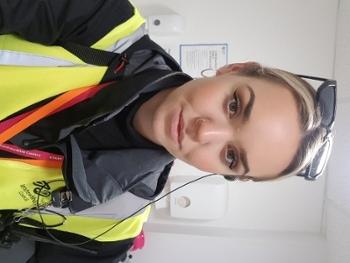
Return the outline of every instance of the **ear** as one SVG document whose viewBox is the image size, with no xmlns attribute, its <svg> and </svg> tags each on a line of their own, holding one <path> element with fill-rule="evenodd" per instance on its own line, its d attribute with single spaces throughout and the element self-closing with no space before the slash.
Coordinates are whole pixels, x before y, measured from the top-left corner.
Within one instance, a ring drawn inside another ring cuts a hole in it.
<svg viewBox="0 0 350 263">
<path fill-rule="evenodd" d="M 216 76 L 225 74 L 234 72 L 238 72 L 243 69 L 250 66 L 258 64 L 259 63 L 248 61 L 250 62 L 238 63 L 229 64 L 220 68 L 216 71 Z"/>
</svg>

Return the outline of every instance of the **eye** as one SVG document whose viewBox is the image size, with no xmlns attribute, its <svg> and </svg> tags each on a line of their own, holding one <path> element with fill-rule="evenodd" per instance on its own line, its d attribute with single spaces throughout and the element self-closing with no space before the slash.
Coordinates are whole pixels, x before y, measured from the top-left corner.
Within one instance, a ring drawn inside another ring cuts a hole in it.
<svg viewBox="0 0 350 263">
<path fill-rule="evenodd" d="M 237 115 L 239 113 L 241 105 L 240 100 L 237 94 L 237 92 L 236 91 L 231 99 L 231 100 L 228 101 L 227 110 L 228 112 L 230 117 Z"/>
<path fill-rule="evenodd" d="M 228 146 L 225 153 L 225 160 L 227 163 L 230 169 L 234 168 L 237 164 L 238 159 L 237 157 L 237 153 L 234 147 Z"/>
</svg>

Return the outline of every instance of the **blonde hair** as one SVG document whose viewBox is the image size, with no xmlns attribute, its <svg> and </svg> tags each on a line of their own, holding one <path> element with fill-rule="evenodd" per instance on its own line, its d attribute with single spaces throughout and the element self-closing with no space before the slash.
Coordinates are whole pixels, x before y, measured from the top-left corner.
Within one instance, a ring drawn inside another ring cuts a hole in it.
<svg viewBox="0 0 350 263">
<path fill-rule="evenodd" d="M 316 154 L 316 153 L 322 144 L 324 133 L 324 129 L 320 127 L 321 118 L 320 111 L 316 101 L 316 92 L 310 84 L 296 75 L 286 71 L 274 68 L 264 67 L 257 63 L 252 62 L 238 71 L 239 75 L 261 79 L 281 84 L 290 90 L 294 97 L 298 107 L 300 119 L 300 124 L 303 136 L 300 142 L 297 152 L 289 165 L 278 176 L 293 175 L 303 170 L 312 160 Z M 258 179 L 250 178 L 256 181 L 261 181 L 267 179 Z"/>
</svg>

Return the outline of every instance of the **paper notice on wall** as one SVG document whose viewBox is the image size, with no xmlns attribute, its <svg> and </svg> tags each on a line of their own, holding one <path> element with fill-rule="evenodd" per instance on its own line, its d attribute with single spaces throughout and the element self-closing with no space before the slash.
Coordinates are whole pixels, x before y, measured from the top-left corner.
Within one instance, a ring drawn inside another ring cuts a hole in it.
<svg viewBox="0 0 350 263">
<path fill-rule="evenodd" d="M 180 46 L 180 64 L 184 72 L 195 78 L 202 77 L 203 75 L 208 76 L 215 75 L 215 71 L 228 63 L 228 44 L 185 44 Z"/>
</svg>

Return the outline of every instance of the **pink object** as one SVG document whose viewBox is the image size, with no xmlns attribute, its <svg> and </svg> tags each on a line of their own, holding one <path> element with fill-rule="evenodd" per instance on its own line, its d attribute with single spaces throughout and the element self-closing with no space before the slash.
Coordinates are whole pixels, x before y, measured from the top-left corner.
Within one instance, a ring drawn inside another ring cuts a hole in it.
<svg viewBox="0 0 350 263">
<path fill-rule="evenodd" d="M 145 241 L 144 234 L 143 230 L 142 230 L 139 235 L 135 237 L 132 248 L 131 247 L 131 251 L 136 251 L 134 250 L 142 249 L 144 246 Z"/>
<path fill-rule="evenodd" d="M 35 111 L 33 110 L 28 112 L 23 113 L 5 121 L 0 122 L 0 133 L 4 131 L 12 126 L 33 112 Z"/>
</svg>

